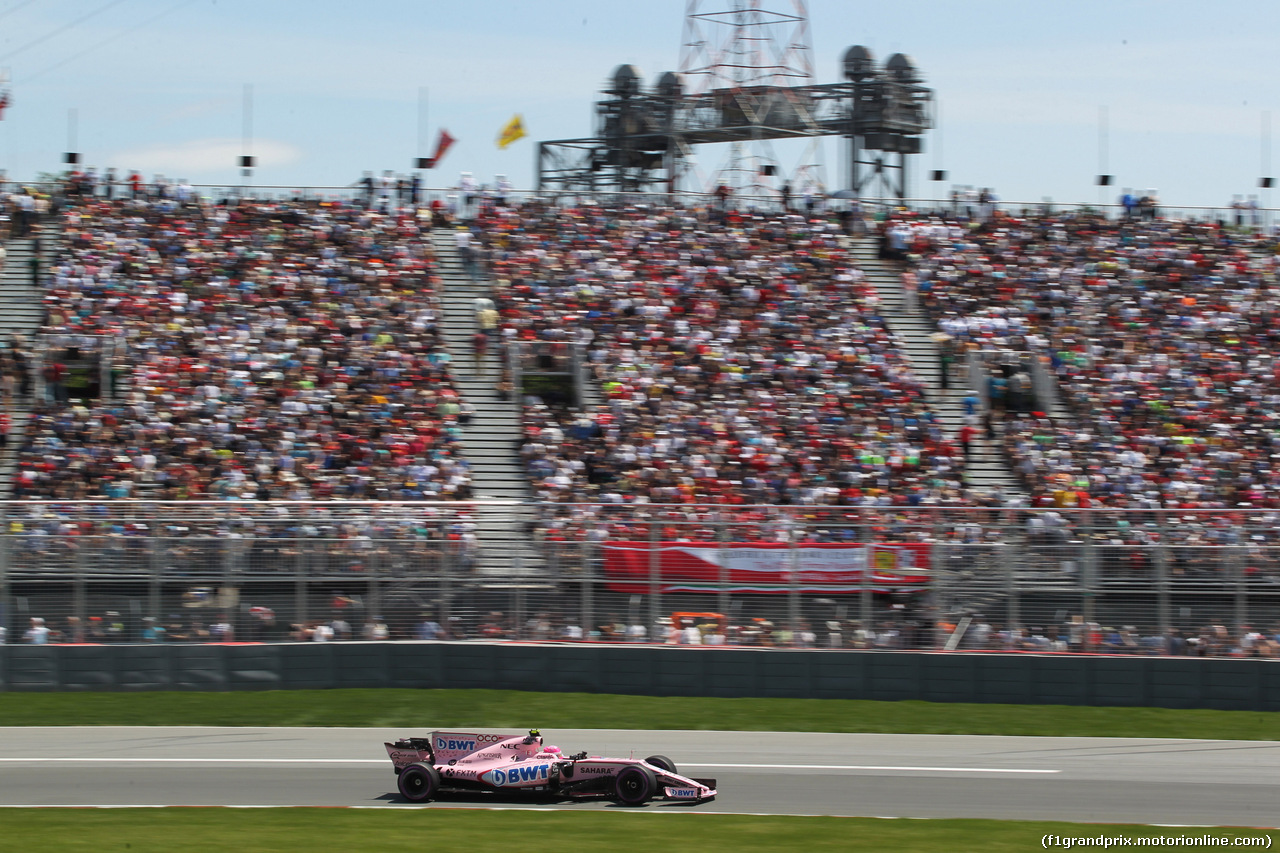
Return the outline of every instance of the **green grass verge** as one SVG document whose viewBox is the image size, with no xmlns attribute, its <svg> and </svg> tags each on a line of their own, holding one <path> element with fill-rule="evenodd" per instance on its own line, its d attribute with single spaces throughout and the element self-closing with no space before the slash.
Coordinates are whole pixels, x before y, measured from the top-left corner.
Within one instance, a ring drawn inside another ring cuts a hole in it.
<svg viewBox="0 0 1280 853">
<path fill-rule="evenodd" d="M 690 698 L 477 690 L 339 689 L 322 691 L 90 693 L 0 693 L 0 725 L 380 726 L 419 730 L 464 725 L 509 728 L 608 728 L 968 734 L 1047 736 L 1092 736 L 1280 740 L 1280 712 L 1219 711 L 1140 708 L 830 700 Z"/>
<path fill-rule="evenodd" d="M 1069 837 L 1205 835 L 1260 837 L 1268 833 L 1255 830 L 1166 829 L 1138 826 L 978 820 L 886 820 L 855 818 L 735 816 L 699 814 L 501 812 L 478 810 L 405 809 L 396 812 L 333 810 L 303 808 L 239 811 L 214 809 L 78 810 L 5 809 L 3 816 L 3 849 L 77 851 L 130 850 L 139 853 L 193 849 L 204 851 L 357 850 L 400 851 L 465 850 L 478 844 L 500 848 L 695 850 L 701 853 L 760 851 L 939 851 L 1025 851 L 1039 848 L 1045 834 Z M 1211 849 L 1188 845 L 1184 850 Z"/>
</svg>

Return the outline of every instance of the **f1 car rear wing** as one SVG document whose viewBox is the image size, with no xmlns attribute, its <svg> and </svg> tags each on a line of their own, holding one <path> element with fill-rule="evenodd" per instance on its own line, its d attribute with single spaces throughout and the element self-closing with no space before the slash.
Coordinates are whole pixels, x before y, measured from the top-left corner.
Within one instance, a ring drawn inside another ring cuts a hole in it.
<svg viewBox="0 0 1280 853">
<path fill-rule="evenodd" d="M 478 751 L 520 736 L 516 735 L 487 733 L 467 733 L 436 731 L 430 734 L 431 747 L 437 763 L 444 764 L 452 760 L 460 759 Z"/>
</svg>

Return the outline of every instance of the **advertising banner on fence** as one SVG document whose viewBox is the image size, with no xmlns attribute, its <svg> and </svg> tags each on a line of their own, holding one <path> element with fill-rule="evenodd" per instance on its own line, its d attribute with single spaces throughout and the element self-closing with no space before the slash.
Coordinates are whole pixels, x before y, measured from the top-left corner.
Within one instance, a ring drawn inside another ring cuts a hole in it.
<svg viewBox="0 0 1280 853">
<path fill-rule="evenodd" d="M 927 581 L 930 550 L 929 544 L 865 544 L 807 543 L 794 547 L 786 543 L 663 542 L 656 545 L 658 556 L 657 577 L 662 593 L 696 592 L 787 593 L 794 588 L 804 593 L 849 593 L 861 591 L 865 578 L 869 577 L 872 590 L 881 592 L 922 587 Z M 605 575 L 611 589 L 619 592 L 644 593 L 650 590 L 653 544 L 646 542 L 613 542 L 602 545 Z"/>
</svg>

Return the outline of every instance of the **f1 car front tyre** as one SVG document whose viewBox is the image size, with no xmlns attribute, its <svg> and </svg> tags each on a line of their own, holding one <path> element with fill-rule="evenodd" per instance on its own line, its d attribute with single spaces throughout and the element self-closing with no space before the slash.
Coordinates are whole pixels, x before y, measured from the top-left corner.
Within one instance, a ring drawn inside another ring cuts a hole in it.
<svg viewBox="0 0 1280 853">
<path fill-rule="evenodd" d="M 653 772 L 647 768 L 639 765 L 633 765 L 624 768 L 615 778 L 615 795 L 618 801 L 625 805 L 641 805 L 649 801 L 655 794 L 657 790 L 657 781 Z"/>
<path fill-rule="evenodd" d="M 677 768 L 673 761 L 667 757 L 662 755 L 654 755 L 645 759 L 646 763 L 659 768 L 671 774 L 678 774 Z"/>
<path fill-rule="evenodd" d="M 402 796 L 408 801 L 417 803 L 426 802 L 433 798 L 440 788 L 440 775 L 434 766 L 421 763 L 414 763 L 404 768 L 398 776 L 398 789 Z"/>
</svg>

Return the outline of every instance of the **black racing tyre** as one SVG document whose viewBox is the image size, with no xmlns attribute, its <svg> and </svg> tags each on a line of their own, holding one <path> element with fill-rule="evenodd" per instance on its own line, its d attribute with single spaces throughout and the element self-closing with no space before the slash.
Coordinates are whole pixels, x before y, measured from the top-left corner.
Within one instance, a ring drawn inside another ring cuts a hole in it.
<svg viewBox="0 0 1280 853">
<path fill-rule="evenodd" d="M 672 774 L 678 774 L 677 768 L 673 761 L 667 757 L 662 755 L 653 755 L 644 760 L 649 764 Z"/>
<path fill-rule="evenodd" d="M 398 789 L 402 796 L 408 801 L 417 803 L 426 802 L 432 799 L 438 791 L 440 786 L 440 775 L 434 766 L 421 763 L 409 764 L 398 776 Z"/>
<path fill-rule="evenodd" d="M 657 781 L 653 772 L 647 768 L 640 765 L 632 765 L 625 768 L 615 776 L 615 796 L 620 803 L 627 805 L 641 805 L 649 801 L 655 794 L 657 790 Z"/>
</svg>

